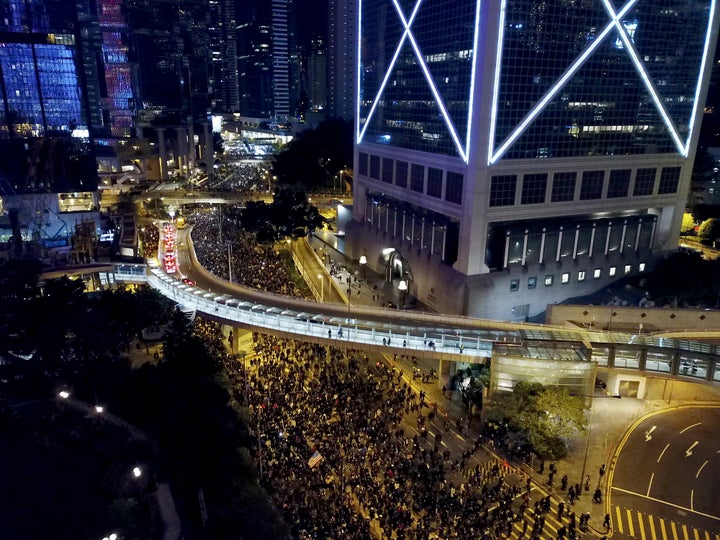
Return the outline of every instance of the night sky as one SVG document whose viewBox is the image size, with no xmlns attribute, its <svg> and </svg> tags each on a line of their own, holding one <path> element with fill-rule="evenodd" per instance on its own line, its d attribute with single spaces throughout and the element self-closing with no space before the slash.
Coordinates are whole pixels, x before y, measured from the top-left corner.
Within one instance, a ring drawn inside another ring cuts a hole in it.
<svg viewBox="0 0 720 540">
<path fill-rule="evenodd" d="M 328 0 L 297 0 L 298 25 L 299 41 L 304 44 L 309 43 L 314 35 L 319 35 L 326 39 L 327 35 L 328 19 L 327 15 L 328 9 Z"/>
</svg>

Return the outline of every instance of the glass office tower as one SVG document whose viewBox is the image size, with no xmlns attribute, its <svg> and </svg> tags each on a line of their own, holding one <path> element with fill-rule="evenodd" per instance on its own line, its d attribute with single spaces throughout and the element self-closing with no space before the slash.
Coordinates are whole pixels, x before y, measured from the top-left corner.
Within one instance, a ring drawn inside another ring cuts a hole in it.
<svg viewBox="0 0 720 540">
<path fill-rule="evenodd" d="M 646 272 L 661 253 L 676 247 L 717 33 L 718 18 L 715 0 L 499 0 L 495 3 L 470 0 L 362 0 L 358 9 L 355 195 L 350 248 L 392 279 L 411 279 L 414 296 L 438 310 L 502 319 L 523 320 L 543 312 L 547 304 L 594 292 L 623 276 Z"/>
</svg>

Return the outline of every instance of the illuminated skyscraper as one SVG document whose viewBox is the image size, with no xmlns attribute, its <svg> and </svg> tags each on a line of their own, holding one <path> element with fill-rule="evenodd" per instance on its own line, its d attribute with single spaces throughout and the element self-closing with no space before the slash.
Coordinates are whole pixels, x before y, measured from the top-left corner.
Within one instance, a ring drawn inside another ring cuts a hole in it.
<svg viewBox="0 0 720 540">
<path fill-rule="evenodd" d="M 328 28 L 328 112 L 330 116 L 336 116 L 351 120 L 355 114 L 354 98 L 355 92 L 355 78 L 357 54 L 357 22 L 358 0 L 329 0 Z"/>
<path fill-rule="evenodd" d="M 243 115 L 286 120 L 290 114 L 290 53 L 293 49 L 292 37 L 293 33 L 290 24 L 293 19 L 291 12 L 294 7 L 293 0 L 253 0 L 243 4 L 243 8 L 237 10 L 236 15 L 238 23 L 237 32 L 239 87 L 240 85 L 240 111 Z"/>
<path fill-rule="evenodd" d="M 83 94 L 82 47 L 76 9 L 65 9 L 57 2 L 29 2 L 18 0 L 5 0 L 0 3 L 0 87 L 3 103 L 1 124 L 3 136 L 43 136 L 53 132 L 69 132 L 76 129 L 88 131 L 90 124 L 87 94 Z"/>
<path fill-rule="evenodd" d="M 352 251 L 396 279 L 411 279 L 411 293 L 438 310 L 502 319 L 524 320 L 545 310 L 545 305 L 595 291 L 621 277 L 646 272 L 661 253 L 676 247 L 718 28 L 716 0 L 555 0 L 426 0 L 361 0 L 358 10 L 359 23 L 353 227 L 350 232 Z"/>
</svg>

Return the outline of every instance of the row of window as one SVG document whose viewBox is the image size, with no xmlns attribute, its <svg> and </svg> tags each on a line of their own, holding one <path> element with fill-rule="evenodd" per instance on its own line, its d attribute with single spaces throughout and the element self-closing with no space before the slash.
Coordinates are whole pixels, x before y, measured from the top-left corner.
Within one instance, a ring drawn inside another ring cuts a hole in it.
<svg viewBox="0 0 720 540">
<path fill-rule="evenodd" d="M 462 199 L 464 180 L 463 174 L 451 171 L 445 171 L 441 169 L 408 162 L 361 152 L 359 156 L 359 163 L 358 170 L 361 175 L 406 189 L 457 204 L 462 204 Z"/>
<path fill-rule="evenodd" d="M 590 274 L 585 270 L 579 270 L 575 277 L 577 282 L 582 282 L 586 281 Z M 527 277 L 527 289 L 536 289 L 538 282 L 537 276 Z M 571 282 L 572 277 L 570 272 L 565 272 L 560 275 L 560 284 L 567 284 Z M 544 285 L 548 287 L 553 285 L 555 281 L 555 274 L 547 274 L 544 278 Z M 510 291 L 518 291 L 520 287 L 520 279 L 512 279 L 510 282 Z M 597 268 L 592 271 L 592 279 L 600 279 L 603 275 L 603 269 Z M 608 276 L 613 277 L 617 276 L 619 270 L 617 266 L 613 266 L 608 269 Z M 627 263 L 623 268 L 624 275 L 629 275 L 633 270 L 633 266 Z M 637 270 L 639 272 L 644 272 L 646 268 L 646 263 L 639 263 Z"/>
<path fill-rule="evenodd" d="M 524 174 L 519 183 L 517 174 L 499 175 L 492 176 L 489 206 L 493 207 L 534 204 L 576 201 L 621 198 L 631 196 L 642 196 L 672 194 L 677 193 L 682 167 L 662 167 L 658 175 L 658 168 L 640 168 L 635 170 L 629 169 L 601 170 L 583 171 L 578 184 L 578 172 L 555 172 L 551 179 L 549 173 L 536 173 Z"/>
</svg>

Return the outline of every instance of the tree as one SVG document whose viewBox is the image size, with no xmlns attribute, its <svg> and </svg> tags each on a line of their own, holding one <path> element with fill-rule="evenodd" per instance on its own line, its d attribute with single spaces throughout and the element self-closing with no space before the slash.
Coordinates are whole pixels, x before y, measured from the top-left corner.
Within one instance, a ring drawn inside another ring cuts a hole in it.
<svg viewBox="0 0 720 540">
<path fill-rule="evenodd" d="M 686 235 L 691 233 L 694 229 L 695 225 L 695 221 L 692 214 L 688 212 L 684 212 L 681 227 L 681 234 Z"/>
<path fill-rule="evenodd" d="M 330 188 L 333 184 L 333 178 L 342 170 L 350 167 L 353 161 L 353 128 L 352 123 L 338 118 L 323 121 L 317 128 L 302 132 L 289 143 L 285 150 L 276 155 L 272 167 L 272 174 L 277 176 L 279 184 L 294 185 L 309 190 L 315 190 L 321 188 Z"/>
<path fill-rule="evenodd" d="M 239 217 L 243 228 L 254 233 L 258 242 L 263 243 L 273 243 L 286 238 L 300 238 L 323 226 L 325 220 L 315 206 L 310 205 L 304 192 L 295 190 L 286 186 L 279 186 L 275 190 L 273 203 L 269 204 L 262 201 L 249 201 Z"/>
<path fill-rule="evenodd" d="M 512 393 L 504 395 L 499 398 L 491 416 L 509 425 L 510 429 L 521 435 L 531 446 L 537 455 L 551 459 L 563 457 L 567 451 L 566 440 L 572 436 L 585 431 L 587 423 L 585 417 L 585 404 L 582 397 L 572 396 L 566 388 L 546 387 L 539 383 L 521 381 L 515 385 Z"/>
<path fill-rule="evenodd" d="M 698 235 L 704 239 L 708 240 L 713 241 L 720 236 L 720 218 L 709 218 L 701 223 L 698 229 Z"/>
</svg>

